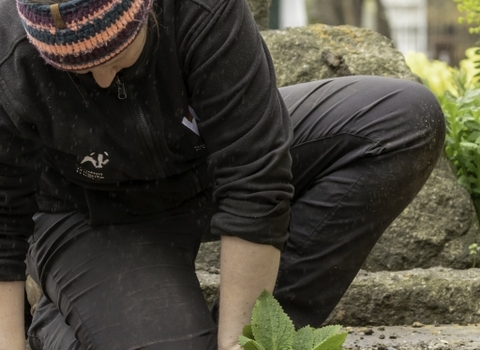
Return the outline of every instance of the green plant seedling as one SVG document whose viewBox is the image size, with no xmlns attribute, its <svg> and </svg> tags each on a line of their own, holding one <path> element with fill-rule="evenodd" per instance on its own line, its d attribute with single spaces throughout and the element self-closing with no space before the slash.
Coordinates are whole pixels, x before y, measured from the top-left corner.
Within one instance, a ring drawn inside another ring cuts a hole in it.
<svg viewBox="0 0 480 350">
<path fill-rule="evenodd" d="M 239 344 L 246 350 L 341 350 L 348 333 L 339 333 L 342 327 L 339 325 L 328 326 L 317 329 L 307 326 L 295 331 L 295 327 L 289 317 L 285 313 L 276 299 L 265 290 L 256 301 L 252 314 L 251 324 L 244 327 L 243 333 L 239 338 Z"/>
<path fill-rule="evenodd" d="M 476 264 L 476 261 L 478 253 L 479 248 L 477 243 L 474 243 L 470 245 L 469 246 L 470 255 L 473 255 L 473 266 L 471 267 L 475 268 Z"/>
</svg>

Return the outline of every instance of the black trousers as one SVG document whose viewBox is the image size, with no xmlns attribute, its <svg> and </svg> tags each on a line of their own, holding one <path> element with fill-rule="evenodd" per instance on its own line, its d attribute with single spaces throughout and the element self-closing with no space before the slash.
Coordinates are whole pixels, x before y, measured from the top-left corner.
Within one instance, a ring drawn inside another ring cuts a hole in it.
<svg viewBox="0 0 480 350">
<path fill-rule="evenodd" d="M 292 149 L 295 196 L 293 201 L 289 240 L 281 258 L 281 265 L 274 294 L 298 327 L 306 325 L 320 326 L 341 298 L 381 234 L 412 200 L 428 178 L 443 147 L 445 132 L 444 117 L 436 100 L 430 92 L 419 84 L 401 80 L 375 77 L 345 77 L 282 88 L 281 93 L 292 116 L 295 138 Z M 27 260 L 29 273 L 42 287 L 44 294 L 35 312 L 29 333 L 32 350 L 107 349 L 160 349 L 165 350 L 216 349 L 216 326 L 206 306 L 194 269 L 194 262 L 199 245 L 215 209 L 214 205 L 208 204 L 201 208 L 185 208 L 184 213 L 153 221 L 126 225 L 90 227 L 82 214 L 76 212 L 59 214 L 38 213 L 35 218 L 36 228 Z"/>
</svg>

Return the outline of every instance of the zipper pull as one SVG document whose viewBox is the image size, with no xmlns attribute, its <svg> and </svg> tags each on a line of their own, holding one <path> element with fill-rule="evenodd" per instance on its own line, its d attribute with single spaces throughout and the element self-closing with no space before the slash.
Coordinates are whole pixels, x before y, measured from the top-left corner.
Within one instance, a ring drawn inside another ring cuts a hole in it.
<svg viewBox="0 0 480 350">
<path fill-rule="evenodd" d="M 117 75 L 116 80 L 118 95 L 118 99 L 123 100 L 127 98 L 127 94 L 124 82 L 121 80 L 120 76 Z"/>
</svg>

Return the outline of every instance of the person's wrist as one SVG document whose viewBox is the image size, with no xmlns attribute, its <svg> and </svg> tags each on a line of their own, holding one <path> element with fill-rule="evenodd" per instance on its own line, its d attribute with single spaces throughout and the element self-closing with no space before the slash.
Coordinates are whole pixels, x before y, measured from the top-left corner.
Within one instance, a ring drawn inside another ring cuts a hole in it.
<svg viewBox="0 0 480 350">
<path fill-rule="evenodd" d="M 218 350 L 242 350 L 242 347 L 240 345 L 236 344 L 235 345 L 231 345 L 221 346 L 218 347 Z"/>
<path fill-rule="evenodd" d="M 14 282 L 0 282 L 0 350 L 25 350 L 24 308 L 24 295 L 25 291 L 24 282 L 18 281 Z"/>
<path fill-rule="evenodd" d="M 9 339 L 4 339 L 0 344 L 0 350 L 25 350 L 26 348 L 26 341 L 23 335 L 23 331 L 22 333 L 21 331 L 19 335 L 9 335 L 11 336 L 7 338 Z"/>
<path fill-rule="evenodd" d="M 242 349 L 238 343 L 238 336 L 234 337 L 229 337 L 227 338 L 224 332 L 219 332 L 218 341 L 218 350 L 240 350 Z"/>
</svg>

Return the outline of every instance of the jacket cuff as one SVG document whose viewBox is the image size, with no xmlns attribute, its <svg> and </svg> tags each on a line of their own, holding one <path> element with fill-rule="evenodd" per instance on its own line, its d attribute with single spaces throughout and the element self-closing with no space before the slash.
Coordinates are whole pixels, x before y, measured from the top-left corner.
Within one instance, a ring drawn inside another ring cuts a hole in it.
<svg viewBox="0 0 480 350">
<path fill-rule="evenodd" d="M 24 281 L 26 278 L 26 267 L 25 260 L 29 245 L 27 241 L 22 239 L 13 239 L 1 237 L 0 240 L 0 281 Z"/>
<path fill-rule="evenodd" d="M 282 251 L 288 238 L 288 227 L 290 220 L 290 216 L 289 201 L 284 201 L 277 205 L 273 212 L 281 211 L 281 215 L 262 217 L 245 217 L 232 214 L 222 211 L 217 212 L 212 218 L 211 227 L 211 234 L 218 235 L 235 236 L 255 243 L 271 245 Z"/>
<path fill-rule="evenodd" d="M 24 262 L 0 259 L 0 282 L 26 281 L 26 266 Z"/>
</svg>

